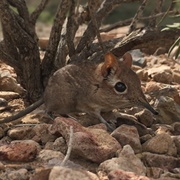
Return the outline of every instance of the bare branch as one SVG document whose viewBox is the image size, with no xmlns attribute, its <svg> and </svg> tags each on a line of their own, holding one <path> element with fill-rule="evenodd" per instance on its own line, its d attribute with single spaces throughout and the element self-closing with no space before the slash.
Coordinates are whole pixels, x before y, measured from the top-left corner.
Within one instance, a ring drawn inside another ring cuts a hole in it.
<svg viewBox="0 0 180 180">
<path fill-rule="evenodd" d="M 131 33 L 134 29 L 135 31 L 136 27 L 137 23 L 143 12 L 147 4 L 147 0 L 144 0 L 141 5 L 138 9 L 130 25 L 129 29 L 129 33 Z"/>
<path fill-rule="evenodd" d="M 0 2 L 0 17 L 2 26 L 4 41 L 5 46 L 6 50 L 5 52 L 11 56 L 13 58 L 6 58 L 6 60 L 10 60 L 11 61 L 7 64 L 14 64 L 14 66 L 18 66 L 19 67 L 15 69 L 18 76 L 21 81 L 21 85 L 26 89 L 30 89 L 32 90 L 28 92 L 27 97 L 30 100 L 34 101 L 38 99 L 42 91 L 40 61 L 39 50 L 38 48 L 36 35 L 28 21 L 25 21 L 28 23 L 27 26 L 23 25 L 23 18 L 21 17 L 10 8 L 8 3 L 7 0 L 3 0 L 1 1 Z M 33 75 L 32 71 L 34 71 Z M 36 82 L 36 84 L 33 83 Z"/>
<path fill-rule="evenodd" d="M 68 38 L 67 35 L 67 17 L 66 19 L 62 29 L 60 41 L 58 46 L 56 55 L 54 63 L 55 69 L 56 70 L 64 66 L 65 66 L 66 62 L 66 58 L 68 54 L 66 39 Z M 70 36 L 69 33 L 68 35 Z M 71 43 L 73 43 L 72 41 Z"/>
<path fill-rule="evenodd" d="M 111 25 L 110 25 L 107 27 L 100 29 L 100 32 L 108 32 L 112 30 L 120 27 L 129 25 L 133 19 L 134 18 L 131 18 L 129 19 L 115 23 Z M 167 13 L 165 12 L 161 12 L 163 13 L 159 13 L 154 15 L 144 17 L 140 17 L 139 20 L 148 20 L 155 17 L 160 17 L 165 15 Z M 178 12 L 173 11 L 169 11 L 168 13 L 169 15 L 180 14 L 180 12 L 176 11 Z"/>
<path fill-rule="evenodd" d="M 31 14 L 30 16 L 30 20 L 33 25 L 35 25 L 36 22 L 39 16 L 46 6 L 49 1 L 50 0 L 42 0 L 41 2 L 37 7 Z"/>
<path fill-rule="evenodd" d="M 10 54 L 5 51 L 6 49 L 4 45 L 4 44 L 3 40 L 0 44 L 0 59 L 4 61 L 6 63 L 14 68 L 18 75 L 19 73 L 20 75 L 21 69 L 20 70 L 21 65 L 20 67 L 18 60 L 13 58 L 9 55 Z"/>
<path fill-rule="evenodd" d="M 159 25 L 170 12 L 171 10 L 172 12 L 175 4 L 175 2 L 176 1 L 172 0 L 171 3 L 166 11 L 162 17 L 157 24 L 157 27 Z M 160 6 L 162 6 L 161 2 L 162 4 L 162 0 L 160 0 L 159 4 L 159 8 L 163 8 Z M 157 19 L 157 18 L 156 17 L 156 19 Z"/>
<path fill-rule="evenodd" d="M 34 24 L 32 24 L 30 23 L 30 19 L 28 9 L 26 5 L 26 4 L 25 0 L 16 0 L 18 1 L 11 0 L 7 0 L 10 5 L 16 8 L 17 8 L 17 10 L 19 14 L 18 15 L 15 11 L 11 10 L 11 13 L 15 18 L 18 23 L 21 27 L 23 29 L 27 32 L 31 34 L 31 36 L 34 36 L 35 32 Z"/>
<path fill-rule="evenodd" d="M 89 46 L 90 47 L 86 47 L 77 55 L 79 56 L 76 56 L 72 57 L 71 61 L 79 61 L 83 59 L 91 59 L 93 58 L 94 60 L 94 57 L 91 56 L 95 56 L 93 55 L 98 56 L 100 57 L 98 58 L 100 61 L 101 57 L 100 58 L 101 54 L 103 59 L 104 58 L 104 54 L 100 46 L 99 47 L 99 43 L 94 43 Z M 107 41 L 103 42 L 102 41 L 103 45 L 107 51 L 111 51 L 116 45 L 118 43 L 122 40 L 122 37 L 118 38 L 117 38 Z"/>
<path fill-rule="evenodd" d="M 60 39 L 61 35 L 61 31 L 66 17 L 66 15 L 69 9 L 70 3 L 72 1 L 68 0 L 65 0 L 61 1 L 58 7 L 56 15 L 54 20 L 54 24 L 51 30 L 49 41 L 47 46 L 45 56 L 42 63 L 42 70 L 43 70 L 42 74 L 43 76 L 48 78 L 50 74 L 53 70 L 54 69 L 53 64 L 54 59 L 56 55 L 57 49 Z"/>
<path fill-rule="evenodd" d="M 17 37 L 13 39 L 14 43 L 16 43 L 17 47 L 20 48 L 24 46 L 26 44 L 27 46 L 27 44 L 32 47 L 34 46 L 34 43 L 32 39 L 28 33 L 22 28 L 21 27 L 19 23 L 18 24 L 19 20 L 14 14 L 13 11 L 11 11 L 7 3 L 3 0 L 4 1 L 0 1 L 0 13 L 1 21 L 3 28 L 3 34 L 5 30 L 8 33 L 6 34 L 11 33 L 11 36 Z M 22 42 L 22 38 L 24 38 L 23 45 Z"/>
<path fill-rule="evenodd" d="M 99 30 L 96 18 L 95 17 L 95 10 L 97 10 L 93 7 L 96 7 L 97 8 L 96 4 L 97 0 L 88 0 L 88 5 L 91 18 L 92 21 L 96 29 L 96 33 L 99 44 L 101 47 L 105 55 L 106 51 L 103 45 Z"/>
<path fill-rule="evenodd" d="M 163 45 L 166 49 L 168 51 L 170 47 L 179 36 L 180 30 L 176 29 L 178 30 L 170 30 L 166 31 L 156 30 L 147 30 L 149 31 L 141 30 L 137 30 L 128 35 L 123 38 L 116 38 L 106 42 L 103 42 L 103 45 L 106 46 L 106 49 L 111 52 L 118 57 L 122 57 L 123 54 L 130 50 L 135 49 L 140 49 L 144 52 L 148 54 L 152 54 L 161 46 L 163 41 Z M 83 51 L 74 59 L 72 60 L 77 60 L 88 59 L 96 61 L 101 61 L 103 57 L 103 53 L 98 43 L 92 43 L 89 48 L 85 47 Z M 169 37 L 168 39 L 166 38 Z"/>
<path fill-rule="evenodd" d="M 150 54 L 152 54 L 161 46 L 163 41 L 163 47 L 167 48 L 167 51 L 180 34 L 180 30 L 176 29 L 177 30 L 173 29 L 167 31 L 155 30 L 139 30 L 141 29 L 134 31 L 117 44 L 111 52 L 118 57 L 120 57 L 126 52 L 132 49 L 133 49 L 137 48 L 142 50 L 144 52 Z"/>
<path fill-rule="evenodd" d="M 152 15 L 159 13 L 162 11 L 163 1 L 165 0 L 160 0 L 156 1 L 155 7 L 153 13 L 152 11 Z M 154 28 L 158 27 L 157 26 L 157 18 L 155 17 L 153 18 L 149 21 L 149 27 Z"/>
<path fill-rule="evenodd" d="M 29 17 L 24 19 L 18 15 L 18 14 L 11 10 L 10 11 L 11 15 L 15 18 L 13 19 L 17 21 L 15 22 L 20 26 L 17 28 L 21 28 L 23 31 L 24 32 L 28 32 L 29 35 L 33 37 L 35 35 L 36 37 L 35 30 L 35 29 L 33 25 L 29 23 Z M 36 38 L 37 40 L 37 37 Z"/>
<path fill-rule="evenodd" d="M 63 160 L 61 164 L 61 166 L 65 166 L 67 162 L 69 159 L 71 153 L 73 141 L 73 128 L 74 127 L 70 126 L 69 139 L 68 145 L 68 149 L 66 155 Z"/>
<path fill-rule="evenodd" d="M 75 0 L 72 0 L 72 2 L 69 13 L 68 18 L 66 32 L 67 30 L 68 37 L 66 34 L 66 39 L 69 52 L 69 55 L 70 57 L 74 55 L 75 51 L 75 48 L 73 40 L 74 40 L 75 34 L 78 28 L 78 25 L 75 19 L 77 14 L 75 14 L 76 3 Z"/>
<path fill-rule="evenodd" d="M 104 1 L 101 6 L 96 13 L 95 16 L 97 23 L 97 27 L 99 28 L 101 24 L 103 18 L 110 12 L 118 5 L 122 3 L 135 2 L 140 0 L 115 0 L 111 1 L 107 0 L 104 0 Z M 78 45 L 76 49 L 76 53 L 79 53 L 83 48 L 91 43 L 94 39 L 96 35 L 96 27 L 94 26 L 92 21 L 90 21 L 86 30 L 83 35 L 83 36 Z"/>
<path fill-rule="evenodd" d="M 11 61 L 8 63 L 6 63 L 10 65 L 10 63 L 13 67 L 13 65 L 15 66 L 19 64 L 20 65 L 18 62 L 18 60 L 16 61 L 15 59 L 19 59 L 19 55 L 16 46 L 15 48 L 15 44 L 13 40 L 9 34 L 6 30 L 7 29 L 3 28 L 3 33 L 4 39 L 1 43 L 1 50 L 5 52 L 7 54 L 13 58 L 11 59 L 9 58 L 5 58 L 7 62 L 8 59 Z"/>
<path fill-rule="evenodd" d="M 14 44 L 16 44 L 15 43 L 11 37 L 9 33 L 11 32 L 9 30 L 8 32 L 10 22 L 9 21 L 9 17 L 11 20 L 12 16 L 7 12 L 10 11 L 9 6 L 7 2 L 7 1 L 2 0 L 4 1 L 0 1 L 0 14 L 2 27 L 4 39 L 0 44 L 0 56 L 2 60 L 11 66 L 20 74 L 22 72 L 21 69 L 20 62 L 18 61 L 19 57 L 17 50 L 17 49 Z M 2 10 L 3 8 L 4 12 Z"/>
<path fill-rule="evenodd" d="M 72 1 L 72 6 L 71 6 L 68 18 L 67 29 L 67 35 L 68 33 L 67 40 L 67 44 L 69 51 L 69 56 L 72 57 L 75 53 L 75 47 L 73 41 L 75 34 L 79 27 L 79 25 L 84 24 L 82 23 L 90 21 L 89 10 L 88 12 L 88 7 L 82 7 L 85 9 L 81 12 L 79 12 L 79 0 L 77 3 L 77 7 L 75 1 Z M 99 7 L 100 3 L 101 5 L 102 0 L 97 0 L 92 8 L 96 11 Z"/>
<path fill-rule="evenodd" d="M 26 5 L 26 2 L 23 0 L 15 0 L 17 1 L 11 0 L 7 0 L 11 6 L 15 7 L 15 9 L 16 7 L 19 14 L 21 18 L 22 17 L 25 22 L 23 23 L 26 23 L 26 25 L 29 20 L 29 14 L 28 9 Z"/>
</svg>

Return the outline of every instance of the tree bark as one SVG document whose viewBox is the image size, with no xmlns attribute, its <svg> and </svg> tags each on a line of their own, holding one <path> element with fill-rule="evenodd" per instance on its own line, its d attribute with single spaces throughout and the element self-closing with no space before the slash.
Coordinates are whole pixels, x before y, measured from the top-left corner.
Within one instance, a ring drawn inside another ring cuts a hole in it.
<svg viewBox="0 0 180 180">
<path fill-rule="evenodd" d="M 60 41 L 61 33 L 64 22 L 66 18 L 66 15 L 69 9 L 71 1 L 69 0 L 64 0 L 60 2 L 58 7 L 57 9 L 57 13 L 56 13 L 52 29 L 51 30 L 51 31 L 47 48 L 46 47 L 46 52 L 44 58 L 42 62 L 42 74 L 44 82 L 43 82 L 46 87 L 47 80 L 49 79 L 49 78 L 51 74 L 55 69 L 56 71 L 56 67 L 54 63 L 54 62 L 57 52 L 58 45 Z"/>
<path fill-rule="evenodd" d="M 0 16 L 3 32 L 4 42 L 1 46 L 0 52 L 5 55 L 6 54 L 11 57 L 6 61 L 10 65 L 14 67 L 19 78 L 21 84 L 27 91 L 27 98 L 29 101 L 33 101 L 37 100 L 40 96 L 43 89 L 42 88 L 40 61 L 39 50 L 37 41 L 37 37 L 34 28 L 30 22 L 29 15 L 26 5 L 25 1 L 23 0 L 14 1 L 10 0 L 0 0 Z M 9 4 L 17 8 L 18 13 L 12 10 Z"/>
</svg>

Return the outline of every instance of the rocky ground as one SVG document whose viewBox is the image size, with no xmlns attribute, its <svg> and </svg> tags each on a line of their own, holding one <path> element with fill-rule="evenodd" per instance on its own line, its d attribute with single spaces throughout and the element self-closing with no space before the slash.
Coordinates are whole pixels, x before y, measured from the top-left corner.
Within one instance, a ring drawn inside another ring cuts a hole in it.
<svg viewBox="0 0 180 180">
<path fill-rule="evenodd" d="M 179 59 L 168 58 L 167 54 L 145 55 L 139 50 L 132 52 L 134 63 L 133 69 L 135 70 L 142 82 L 142 88 L 146 95 L 151 105 L 155 107 L 160 115 L 153 115 L 147 110 L 135 107 L 125 110 L 121 113 L 117 110 L 112 113 L 104 114 L 104 118 L 108 120 L 112 120 L 116 128 L 112 133 L 108 132 L 104 124 L 99 124 L 98 120 L 94 119 L 83 114 L 75 114 L 77 121 L 71 118 L 58 117 L 52 121 L 44 114 L 42 106 L 23 118 L 8 124 L 4 124 L 0 126 L 0 179 L 5 180 L 37 180 L 61 180 L 77 180 L 81 179 L 86 180 L 151 180 L 155 179 L 164 180 L 173 180 L 180 179 L 180 64 L 177 63 Z M 1 60 L 0 65 L 0 119 L 10 115 L 24 108 L 24 103 L 21 95 L 25 90 L 16 83 L 16 76 L 12 68 L 6 65 Z M 68 147 L 71 148 L 70 158 L 64 160 Z M 73 126 L 73 134 L 70 133 L 70 126 Z M 73 143 L 68 143 L 70 139 Z"/>
</svg>

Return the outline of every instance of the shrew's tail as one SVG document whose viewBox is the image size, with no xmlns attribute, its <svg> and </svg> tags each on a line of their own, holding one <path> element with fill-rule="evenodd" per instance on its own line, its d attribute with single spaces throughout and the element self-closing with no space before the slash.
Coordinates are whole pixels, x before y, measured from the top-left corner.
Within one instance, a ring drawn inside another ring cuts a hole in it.
<svg viewBox="0 0 180 180">
<path fill-rule="evenodd" d="M 1 120 L 0 119 L 0 124 L 7 123 L 11 122 L 28 114 L 37 108 L 41 105 L 43 104 L 43 99 L 41 99 L 37 101 L 25 109 L 16 114 L 5 118 Z"/>
</svg>

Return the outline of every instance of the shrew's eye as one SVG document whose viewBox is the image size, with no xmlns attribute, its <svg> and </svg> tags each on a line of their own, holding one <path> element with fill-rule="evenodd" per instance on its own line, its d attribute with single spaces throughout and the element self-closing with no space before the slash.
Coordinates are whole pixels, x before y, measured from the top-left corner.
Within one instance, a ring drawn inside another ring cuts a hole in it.
<svg viewBox="0 0 180 180">
<path fill-rule="evenodd" d="M 127 88 L 125 84 L 121 82 L 117 82 L 114 87 L 117 92 L 124 92 Z"/>
</svg>

